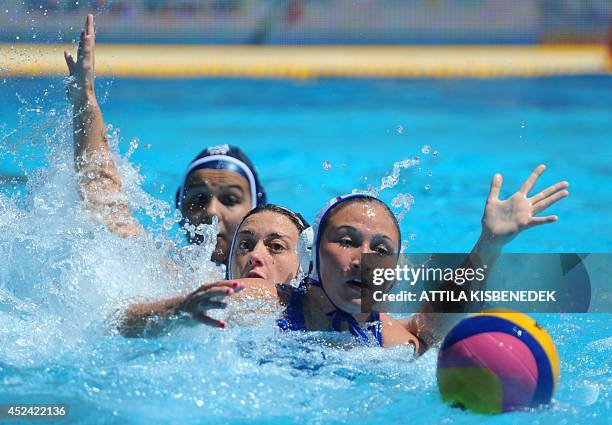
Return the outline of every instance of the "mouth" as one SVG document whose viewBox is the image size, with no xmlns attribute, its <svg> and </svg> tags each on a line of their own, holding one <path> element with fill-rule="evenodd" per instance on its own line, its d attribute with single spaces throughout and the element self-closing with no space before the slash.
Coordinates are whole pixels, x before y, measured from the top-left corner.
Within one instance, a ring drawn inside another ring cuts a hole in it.
<svg viewBox="0 0 612 425">
<path fill-rule="evenodd" d="M 264 275 L 258 272 L 254 271 L 249 271 L 251 272 L 247 273 L 245 277 L 248 278 L 255 278 L 266 279 Z"/>
<path fill-rule="evenodd" d="M 358 279 L 352 279 L 346 282 L 346 284 L 351 288 L 358 291 L 360 291 L 366 286 Z"/>
</svg>

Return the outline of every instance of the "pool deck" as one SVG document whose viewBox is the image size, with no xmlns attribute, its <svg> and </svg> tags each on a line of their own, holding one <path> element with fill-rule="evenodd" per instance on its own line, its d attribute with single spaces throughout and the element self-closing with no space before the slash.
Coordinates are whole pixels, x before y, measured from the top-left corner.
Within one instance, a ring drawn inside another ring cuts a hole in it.
<svg viewBox="0 0 612 425">
<path fill-rule="evenodd" d="M 97 44 L 96 49 L 96 74 L 104 76 L 151 78 L 238 77 L 267 78 L 289 78 L 304 79 L 322 77 L 426 78 L 480 78 L 612 74 L 612 63 L 606 45 L 473 46 L 234 46 Z M 69 47 L 74 54 L 76 49 L 74 45 L 51 44 L 0 44 L 0 77 L 17 76 L 45 76 L 67 74 L 62 51 Z"/>
</svg>

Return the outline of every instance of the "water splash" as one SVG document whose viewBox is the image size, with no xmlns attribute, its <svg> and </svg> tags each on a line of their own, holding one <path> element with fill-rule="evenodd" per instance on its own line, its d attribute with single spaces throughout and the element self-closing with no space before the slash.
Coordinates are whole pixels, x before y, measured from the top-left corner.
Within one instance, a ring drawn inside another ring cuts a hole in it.
<svg viewBox="0 0 612 425">
<path fill-rule="evenodd" d="M 113 235 L 102 225 L 94 221 L 89 211 L 85 210 L 77 192 L 77 177 L 73 166 L 72 123 L 70 112 L 66 107 L 49 106 L 35 100 L 22 102 L 17 129 L 10 135 L 12 146 L 6 152 L 26 152 L 26 159 L 35 160 L 42 156 L 45 166 L 28 172 L 23 160 L 20 166 L 28 178 L 25 191 L 11 195 L 0 193 L 0 294 L 0 357 L 0 365 L 31 366 L 46 364 L 71 353 L 81 352 L 84 342 L 112 330 L 112 316 L 134 300 L 173 294 L 195 288 L 206 280 L 219 279 L 220 272 L 209 259 L 215 242 L 197 246 L 184 246 L 181 235 L 170 232 L 180 220 L 170 204 L 154 199 L 141 188 L 142 177 L 128 159 L 137 147 L 133 143 L 125 156 L 119 153 L 123 143 L 118 132 L 111 129 L 108 138 L 115 155 L 131 210 L 144 212 L 151 220 L 150 230 L 140 237 L 124 239 Z M 198 230 L 208 235 L 208 241 L 216 241 L 208 233 L 216 231 L 205 227 Z"/>
</svg>

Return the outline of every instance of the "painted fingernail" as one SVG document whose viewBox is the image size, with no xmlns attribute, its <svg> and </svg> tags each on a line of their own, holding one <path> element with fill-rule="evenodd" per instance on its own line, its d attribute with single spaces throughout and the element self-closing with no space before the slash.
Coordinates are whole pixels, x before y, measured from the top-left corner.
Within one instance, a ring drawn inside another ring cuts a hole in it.
<svg viewBox="0 0 612 425">
<path fill-rule="evenodd" d="M 219 323 L 219 327 L 221 328 L 225 328 L 227 325 L 225 321 L 220 321 Z"/>
<path fill-rule="evenodd" d="M 233 294 L 233 290 L 231 288 L 227 288 L 225 291 L 227 295 L 229 295 Z"/>
<path fill-rule="evenodd" d="M 234 281 L 233 283 L 232 281 L 232 288 L 234 288 L 238 287 L 239 283 L 238 285 L 238 282 Z"/>
</svg>

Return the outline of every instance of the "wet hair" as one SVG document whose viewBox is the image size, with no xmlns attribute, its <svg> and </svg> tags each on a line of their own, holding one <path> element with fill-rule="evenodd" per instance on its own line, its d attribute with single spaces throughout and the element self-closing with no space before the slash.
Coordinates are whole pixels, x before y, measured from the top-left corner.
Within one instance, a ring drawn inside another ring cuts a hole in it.
<svg viewBox="0 0 612 425">
<path fill-rule="evenodd" d="M 304 219 L 302 215 L 294 212 L 284 207 L 279 206 L 274 204 L 264 204 L 256 207 L 248 212 L 243 219 L 237 229 L 239 229 L 246 220 L 249 217 L 258 213 L 265 212 L 272 212 L 280 214 L 286 217 L 295 225 L 298 230 L 298 233 L 300 233 L 305 229 L 309 227 L 308 222 Z"/>
<path fill-rule="evenodd" d="M 358 197 L 353 197 L 342 202 L 331 210 L 326 218 L 321 231 L 320 232 L 321 235 L 326 231 L 330 220 L 337 213 L 341 210 L 349 205 L 354 204 L 363 204 L 376 203 L 382 207 L 387 213 L 387 214 L 391 219 L 397 232 L 398 236 L 398 253 L 399 253 L 401 241 L 401 232 L 399 224 L 395 215 L 391 210 L 386 203 L 379 199 L 378 198 L 357 196 Z"/>
</svg>

